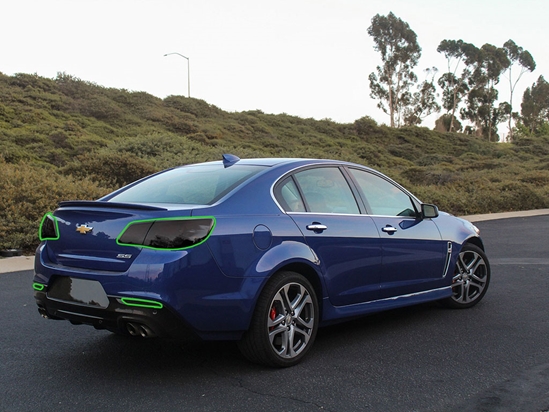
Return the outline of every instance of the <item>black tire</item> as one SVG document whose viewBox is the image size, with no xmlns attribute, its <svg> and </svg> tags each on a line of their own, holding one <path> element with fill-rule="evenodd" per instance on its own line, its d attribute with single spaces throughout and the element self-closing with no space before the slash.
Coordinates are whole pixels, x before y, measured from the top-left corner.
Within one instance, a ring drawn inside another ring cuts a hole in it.
<svg viewBox="0 0 549 412">
<path fill-rule="evenodd" d="M 259 297 L 249 330 L 245 334 L 239 343 L 239 347 L 243 355 L 252 362 L 274 367 L 289 367 L 299 363 L 313 345 L 317 333 L 319 318 L 318 302 L 314 289 L 308 280 L 297 272 L 283 271 L 275 274 L 267 284 Z"/>
<path fill-rule="evenodd" d="M 469 308 L 475 305 L 483 298 L 487 291 L 490 282 L 491 274 L 490 264 L 486 255 L 482 249 L 472 244 L 465 244 L 459 254 L 454 273 L 452 283 L 452 296 L 442 302 L 447 306 L 453 308 L 462 309 Z"/>
</svg>

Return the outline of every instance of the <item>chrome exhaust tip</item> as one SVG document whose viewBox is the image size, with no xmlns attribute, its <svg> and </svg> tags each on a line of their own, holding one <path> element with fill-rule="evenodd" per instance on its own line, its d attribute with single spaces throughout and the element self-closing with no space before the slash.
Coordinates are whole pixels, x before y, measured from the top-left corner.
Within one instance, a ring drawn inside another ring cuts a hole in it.
<svg viewBox="0 0 549 412">
<path fill-rule="evenodd" d="M 128 333 L 132 336 L 140 336 L 140 334 L 138 330 L 139 329 L 138 325 L 134 324 L 135 323 L 128 322 L 126 325 L 126 329 Z"/>
<path fill-rule="evenodd" d="M 126 329 L 128 333 L 132 336 L 138 336 L 144 338 L 148 338 L 155 337 L 156 335 L 149 327 L 143 324 L 137 323 L 129 322 L 127 323 L 126 324 Z"/>
</svg>

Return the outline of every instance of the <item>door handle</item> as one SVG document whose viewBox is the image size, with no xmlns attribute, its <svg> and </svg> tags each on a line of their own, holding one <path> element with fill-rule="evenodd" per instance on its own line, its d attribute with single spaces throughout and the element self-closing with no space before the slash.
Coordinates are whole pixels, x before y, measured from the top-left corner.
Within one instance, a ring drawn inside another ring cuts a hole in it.
<svg viewBox="0 0 549 412">
<path fill-rule="evenodd" d="M 387 226 L 382 228 L 382 231 L 391 235 L 395 233 L 399 229 L 394 228 L 393 226 L 387 225 Z"/>
<path fill-rule="evenodd" d="M 314 223 L 306 226 L 306 229 L 309 230 L 316 232 L 321 232 L 327 229 L 327 226 L 319 223 Z"/>
</svg>

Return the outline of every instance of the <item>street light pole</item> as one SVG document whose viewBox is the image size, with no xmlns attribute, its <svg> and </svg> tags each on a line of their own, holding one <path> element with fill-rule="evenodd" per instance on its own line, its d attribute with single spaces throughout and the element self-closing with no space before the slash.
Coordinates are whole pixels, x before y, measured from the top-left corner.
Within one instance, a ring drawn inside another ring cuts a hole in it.
<svg viewBox="0 0 549 412">
<path fill-rule="evenodd" d="M 173 52 L 175 53 L 169 53 L 164 55 L 164 57 L 168 56 L 169 55 L 174 55 L 172 54 L 178 55 L 186 59 L 188 64 L 188 96 L 190 99 L 190 61 L 189 57 L 187 57 L 179 53 Z"/>
</svg>

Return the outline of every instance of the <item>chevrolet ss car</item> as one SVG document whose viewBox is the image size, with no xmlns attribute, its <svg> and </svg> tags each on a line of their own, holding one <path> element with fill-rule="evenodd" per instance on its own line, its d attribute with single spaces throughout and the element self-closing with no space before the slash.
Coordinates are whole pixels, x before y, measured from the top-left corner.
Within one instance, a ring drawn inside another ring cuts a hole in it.
<svg viewBox="0 0 549 412">
<path fill-rule="evenodd" d="M 376 312 L 437 300 L 455 308 L 469 308 L 484 297 L 490 281 L 490 268 L 478 230 L 472 223 L 439 211 L 436 206 L 423 203 L 397 183 L 373 169 L 342 161 L 303 159 L 240 159 L 233 155 L 223 155 L 223 160 L 172 168 L 137 181 L 95 201 L 63 201 L 55 211 L 45 214 L 39 229 L 40 244 L 36 252 L 33 288 L 40 315 L 50 319 L 65 319 L 74 324 L 86 324 L 122 335 L 145 337 L 197 338 L 207 340 L 236 340 L 243 355 L 253 362 L 276 367 L 294 366 L 310 351 L 319 327 Z"/>
</svg>

